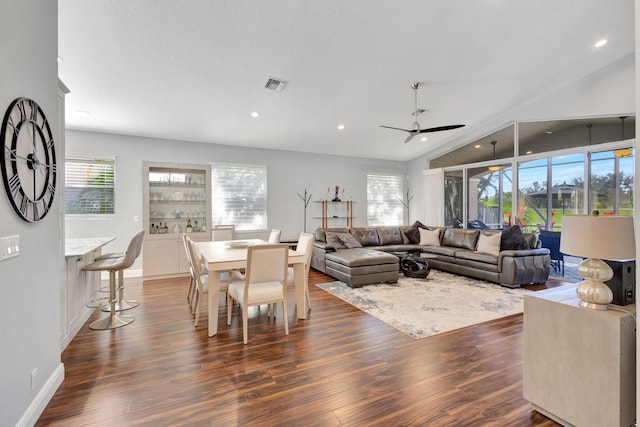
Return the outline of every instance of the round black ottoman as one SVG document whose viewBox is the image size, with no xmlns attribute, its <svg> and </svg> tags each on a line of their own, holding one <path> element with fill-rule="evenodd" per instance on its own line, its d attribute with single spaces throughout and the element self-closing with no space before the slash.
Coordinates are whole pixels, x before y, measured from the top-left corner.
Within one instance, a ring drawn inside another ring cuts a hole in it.
<svg viewBox="0 0 640 427">
<path fill-rule="evenodd" d="M 426 278 L 429 273 L 429 266 L 427 260 L 418 256 L 410 254 L 400 259 L 400 268 L 402 272 L 405 277 L 418 278 Z"/>
</svg>

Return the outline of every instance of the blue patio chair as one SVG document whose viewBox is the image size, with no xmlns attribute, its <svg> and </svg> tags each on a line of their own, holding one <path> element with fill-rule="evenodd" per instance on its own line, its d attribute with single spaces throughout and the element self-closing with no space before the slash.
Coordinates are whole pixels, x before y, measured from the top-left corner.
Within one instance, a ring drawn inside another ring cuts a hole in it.
<svg viewBox="0 0 640 427">
<path fill-rule="evenodd" d="M 560 244 L 561 232 L 557 231 L 550 231 L 541 229 L 540 232 L 539 238 L 541 242 L 541 247 L 550 249 L 550 255 L 552 267 L 557 271 L 561 272 L 563 278 L 564 276 L 564 254 L 560 250 Z"/>
</svg>

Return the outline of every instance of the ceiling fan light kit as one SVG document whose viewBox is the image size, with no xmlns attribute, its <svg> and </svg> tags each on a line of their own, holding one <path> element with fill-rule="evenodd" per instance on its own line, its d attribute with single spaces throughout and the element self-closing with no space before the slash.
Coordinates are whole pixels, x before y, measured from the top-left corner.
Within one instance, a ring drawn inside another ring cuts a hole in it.
<svg viewBox="0 0 640 427">
<path fill-rule="evenodd" d="M 408 132 L 409 136 L 403 141 L 406 143 L 410 141 L 417 135 L 423 133 L 435 132 L 455 129 L 460 128 L 466 126 L 462 124 L 454 125 L 450 125 L 435 127 L 425 129 L 421 129 L 419 124 L 417 120 L 419 114 L 427 110 L 421 109 L 419 110 L 417 106 L 417 91 L 420 86 L 419 82 L 411 83 L 411 87 L 414 91 L 414 111 L 413 116 L 415 117 L 415 121 L 413 123 L 413 129 L 404 129 L 395 127 L 380 125 L 380 127 Z"/>
</svg>

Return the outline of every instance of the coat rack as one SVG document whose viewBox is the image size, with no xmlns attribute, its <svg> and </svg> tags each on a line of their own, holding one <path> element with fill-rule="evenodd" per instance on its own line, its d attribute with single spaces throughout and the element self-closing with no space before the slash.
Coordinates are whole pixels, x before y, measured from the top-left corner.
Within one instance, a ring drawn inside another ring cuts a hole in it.
<svg viewBox="0 0 640 427">
<path fill-rule="evenodd" d="M 303 200 L 304 204 L 304 231 L 306 234 L 306 228 L 307 208 L 308 204 L 310 201 L 312 196 L 311 193 L 307 194 L 307 190 L 305 188 L 304 192 L 304 196 L 299 193 L 296 194 Z"/>
<path fill-rule="evenodd" d="M 406 203 L 402 198 L 398 197 L 397 197 L 405 208 L 406 208 L 407 214 L 407 225 L 409 225 L 410 217 L 410 212 L 409 208 L 410 204 L 414 197 L 414 195 L 409 196 L 409 189 L 407 189 L 406 196 Z"/>
</svg>

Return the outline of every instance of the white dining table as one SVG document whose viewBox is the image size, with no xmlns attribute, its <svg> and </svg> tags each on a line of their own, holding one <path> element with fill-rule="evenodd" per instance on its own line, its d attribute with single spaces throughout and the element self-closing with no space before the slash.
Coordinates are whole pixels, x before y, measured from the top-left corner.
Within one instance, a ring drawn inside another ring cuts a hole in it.
<svg viewBox="0 0 640 427">
<path fill-rule="evenodd" d="M 218 327 L 219 299 L 221 280 L 221 272 L 247 267 L 247 249 L 248 245 L 268 244 L 268 242 L 258 239 L 247 239 L 243 240 L 194 242 L 203 261 L 207 265 L 208 273 L 208 336 L 213 336 L 217 333 Z M 305 255 L 289 249 L 288 263 L 293 266 L 295 281 L 295 290 L 297 313 L 297 319 L 306 319 L 308 308 L 305 295 L 308 284 L 305 272 Z"/>
</svg>

